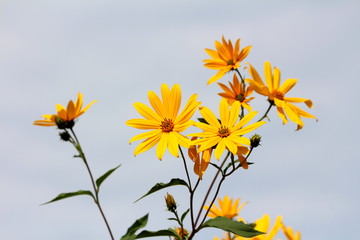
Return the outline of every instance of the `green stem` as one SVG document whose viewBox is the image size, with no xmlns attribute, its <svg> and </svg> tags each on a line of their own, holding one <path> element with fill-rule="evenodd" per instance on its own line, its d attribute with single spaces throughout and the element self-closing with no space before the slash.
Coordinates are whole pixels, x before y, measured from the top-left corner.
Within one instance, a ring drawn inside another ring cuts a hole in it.
<svg viewBox="0 0 360 240">
<path fill-rule="evenodd" d="M 111 230 L 110 226 L 102 209 L 99 199 L 99 190 L 96 186 L 94 178 L 89 165 L 87 161 L 84 153 L 82 149 L 79 141 L 75 133 L 71 127 L 70 130 L 72 134 L 74 137 L 71 142 L 78 151 L 79 153 L 79 155 L 82 159 L 86 167 L 91 180 L 92 185 L 95 193 L 95 203 L 97 206 L 101 214 L 109 233 L 112 240 L 114 240 L 114 237 Z"/>
<path fill-rule="evenodd" d="M 239 70 L 237 69 L 235 69 L 235 70 L 238 74 L 244 87 L 245 87 L 245 82 Z"/>
<path fill-rule="evenodd" d="M 267 115 L 272 107 L 273 105 L 274 107 L 274 103 L 272 102 L 270 102 L 270 104 L 267 110 L 264 114 L 258 121 L 258 122 L 263 120 L 263 119 L 267 117 Z"/>
</svg>

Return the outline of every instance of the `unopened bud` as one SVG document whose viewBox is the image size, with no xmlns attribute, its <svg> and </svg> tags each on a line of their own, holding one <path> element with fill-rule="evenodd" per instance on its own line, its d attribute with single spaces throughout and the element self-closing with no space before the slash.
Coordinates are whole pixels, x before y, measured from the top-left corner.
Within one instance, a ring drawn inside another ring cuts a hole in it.
<svg viewBox="0 0 360 240">
<path fill-rule="evenodd" d="M 182 239 L 186 239 L 189 234 L 189 232 L 185 229 L 180 227 L 175 229 L 176 233 L 180 236 L 180 240 Z"/>
<path fill-rule="evenodd" d="M 176 203 L 172 195 L 168 193 L 167 194 L 165 198 L 166 204 L 168 211 L 173 212 L 175 211 L 177 206 L 176 207 Z"/>
<path fill-rule="evenodd" d="M 251 147 L 255 148 L 259 146 L 261 141 L 261 136 L 257 134 L 254 134 L 250 139 L 250 143 Z"/>
<path fill-rule="evenodd" d="M 68 132 L 61 132 L 59 133 L 61 140 L 65 141 L 69 141 L 71 137 Z"/>
</svg>

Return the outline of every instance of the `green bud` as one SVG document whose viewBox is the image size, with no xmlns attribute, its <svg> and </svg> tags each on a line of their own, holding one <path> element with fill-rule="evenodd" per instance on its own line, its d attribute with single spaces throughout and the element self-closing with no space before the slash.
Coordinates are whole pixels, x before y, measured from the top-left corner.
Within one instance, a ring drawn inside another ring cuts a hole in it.
<svg viewBox="0 0 360 240">
<path fill-rule="evenodd" d="M 250 139 L 250 143 L 251 147 L 255 148 L 259 146 L 261 141 L 261 136 L 257 134 L 254 134 Z"/>
<path fill-rule="evenodd" d="M 69 141 L 71 137 L 68 132 L 61 132 L 59 133 L 61 140 L 65 141 Z"/>
</svg>

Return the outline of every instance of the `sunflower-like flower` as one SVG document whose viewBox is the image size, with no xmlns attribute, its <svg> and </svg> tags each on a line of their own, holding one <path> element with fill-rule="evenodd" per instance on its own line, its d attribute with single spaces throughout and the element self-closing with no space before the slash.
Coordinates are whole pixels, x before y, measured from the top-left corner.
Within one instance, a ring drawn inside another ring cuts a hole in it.
<svg viewBox="0 0 360 240">
<path fill-rule="evenodd" d="M 233 83 L 229 82 L 230 88 L 222 83 L 218 83 L 219 85 L 224 91 L 223 93 L 219 93 L 217 94 L 224 98 L 228 101 L 229 105 L 232 105 L 235 101 L 239 101 L 242 107 L 243 107 L 249 111 L 253 111 L 250 105 L 248 103 L 255 97 L 249 97 L 252 93 L 253 91 L 251 86 L 250 86 L 245 89 L 245 88 L 244 84 L 240 83 L 236 74 L 234 74 L 233 79 Z"/>
<path fill-rule="evenodd" d="M 33 125 L 44 126 L 53 126 L 57 125 L 60 129 L 68 128 L 72 128 L 74 125 L 74 120 L 80 116 L 88 110 L 93 103 L 97 102 L 97 100 L 95 100 L 90 103 L 84 108 L 82 108 L 83 102 L 83 97 L 81 93 L 79 91 L 77 101 L 74 103 L 71 99 L 69 102 L 66 109 L 61 105 L 57 103 L 56 108 L 57 114 L 49 114 L 43 115 L 41 116 L 45 119 L 43 120 L 38 120 L 34 121 Z"/>
<path fill-rule="evenodd" d="M 223 152 L 227 149 L 236 156 L 239 146 L 250 146 L 250 139 L 241 136 L 257 128 L 265 123 L 264 121 L 257 122 L 244 127 L 247 123 L 253 119 L 257 112 L 253 111 L 246 115 L 237 123 L 240 111 L 240 102 L 234 102 L 230 109 L 227 101 L 223 98 L 220 102 L 220 122 L 216 117 L 214 113 L 209 109 L 205 107 L 200 107 L 200 113 L 208 124 L 196 121 L 195 126 L 203 130 L 205 132 L 189 134 L 191 136 L 195 136 L 201 138 L 191 142 L 195 145 L 200 145 L 198 152 L 201 152 L 214 146 L 217 145 L 215 149 L 215 157 L 218 161 Z"/>
<path fill-rule="evenodd" d="M 240 211 L 247 203 L 247 202 L 242 203 L 239 207 L 240 199 L 241 198 L 236 199 L 235 201 L 227 195 L 225 195 L 223 199 L 219 198 L 218 199 L 219 208 L 215 205 L 212 205 L 212 206 L 208 214 L 208 217 L 214 218 L 219 216 L 226 217 L 230 219 L 232 219 L 238 215 Z M 204 209 L 208 210 L 210 206 L 204 206 Z"/>
<path fill-rule="evenodd" d="M 276 235 L 281 227 L 282 223 L 281 224 L 282 216 L 278 216 L 276 219 L 274 224 L 270 230 L 270 217 L 267 213 L 261 218 L 255 221 L 255 230 L 262 232 L 266 233 L 265 234 L 259 235 L 251 238 L 247 238 L 239 236 L 235 236 L 235 240 L 273 240 Z"/>
<path fill-rule="evenodd" d="M 300 240 L 301 238 L 301 233 L 298 231 L 297 231 L 294 233 L 293 229 L 290 227 L 285 226 L 282 222 L 281 228 L 282 227 L 283 232 L 287 239 L 288 240 Z"/>
<path fill-rule="evenodd" d="M 197 152 L 198 146 L 196 145 L 191 145 L 188 150 L 188 157 L 194 161 L 194 173 L 199 176 L 200 179 L 202 179 L 202 177 L 208 166 L 209 165 L 212 152 L 212 148 L 205 149 L 205 150 L 200 153 Z M 194 137 L 190 140 L 195 140 L 198 138 Z"/>
<path fill-rule="evenodd" d="M 211 69 L 218 70 L 217 74 L 209 79 L 207 84 L 210 84 L 218 80 L 222 77 L 228 72 L 236 69 L 240 67 L 240 62 L 250 53 L 251 46 L 248 46 L 241 50 L 240 49 L 240 39 L 237 39 L 234 47 L 231 40 L 226 41 L 223 35 L 222 39 L 222 43 L 218 41 L 215 41 L 216 50 L 208 49 L 204 50 L 209 54 L 212 59 L 202 60 L 205 62 L 204 66 Z"/>
<path fill-rule="evenodd" d="M 312 118 L 316 119 L 316 117 L 306 112 L 293 104 L 291 103 L 299 103 L 304 102 L 309 108 L 313 107 L 312 101 L 308 99 L 303 98 L 285 97 L 286 93 L 293 88 L 297 81 L 297 79 L 287 79 L 280 87 L 280 70 L 275 67 L 273 73 L 272 71 L 270 62 L 265 62 L 264 67 L 264 71 L 266 86 L 263 82 L 255 68 L 250 64 L 248 70 L 252 79 L 245 79 L 253 88 L 256 92 L 262 95 L 267 96 L 270 103 L 276 106 L 278 115 L 282 120 L 284 125 L 288 122 L 288 118 L 292 121 L 297 124 L 297 130 L 300 130 L 304 124 L 300 117 Z"/>
<path fill-rule="evenodd" d="M 157 144 L 156 151 L 157 157 L 161 160 L 167 148 L 173 156 L 178 157 L 179 145 L 188 148 L 190 145 L 190 140 L 179 133 L 185 131 L 188 127 L 193 125 L 193 121 L 190 119 L 193 115 L 198 107 L 201 103 L 197 101 L 197 95 L 193 94 L 189 99 L 181 113 L 178 115 L 181 103 L 181 92 L 180 85 L 176 84 L 170 89 L 166 84 L 162 84 L 161 91 L 162 100 L 152 91 L 148 92 L 149 101 L 154 110 L 142 103 L 138 102 L 134 103 L 135 109 L 146 119 L 131 119 L 126 122 L 127 125 L 138 129 L 151 130 L 147 132 L 137 135 L 130 139 L 130 143 L 134 141 L 145 139 L 142 143 L 139 144 L 134 151 L 135 156 L 150 149 Z"/>
</svg>

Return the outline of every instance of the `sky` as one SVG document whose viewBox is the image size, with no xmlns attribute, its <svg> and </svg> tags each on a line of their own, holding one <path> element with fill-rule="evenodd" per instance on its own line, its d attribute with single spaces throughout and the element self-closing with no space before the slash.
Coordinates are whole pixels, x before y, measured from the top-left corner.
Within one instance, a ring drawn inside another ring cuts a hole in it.
<svg viewBox="0 0 360 240">
<path fill-rule="evenodd" d="M 167 153 L 161 162 L 156 158 L 154 149 L 134 157 L 133 152 L 138 143 L 128 144 L 130 138 L 142 131 L 125 126 L 126 120 L 140 117 L 132 105 L 135 101 L 148 104 L 147 92 L 151 90 L 159 93 L 161 84 L 180 84 L 184 100 L 196 92 L 203 105 L 217 111 L 220 89 L 217 84 L 206 85 L 207 80 L 216 72 L 204 67 L 202 61 L 208 57 L 203 49 L 214 48 L 214 42 L 224 36 L 233 40 L 241 38 L 241 46 L 253 46 L 247 60 L 261 72 L 265 60 L 280 68 L 283 81 L 288 78 L 298 78 L 298 83 L 291 91 L 291 96 L 309 98 L 314 102 L 314 108 L 308 111 L 319 119 L 304 119 L 305 127 L 298 132 L 294 123 L 283 125 L 273 110 L 269 116 L 271 121 L 256 132 L 263 137 L 262 146 L 255 151 L 250 159 L 256 163 L 246 171 L 241 171 L 227 179 L 219 194 L 249 202 L 239 214 L 251 223 L 266 213 L 273 219 L 282 214 L 285 224 L 302 232 L 302 239 L 354 239 L 357 233 L 360 195 L 359 185 L 360 155 L 356 148 L 359 132 L 358 124 L 360 96 L 357 91 L 360 86 L 358 78 L 360 43 L 360 3 L 354 0 L 336 1 L 239 1 L 141 0 L 106 1 L 63 0 L 43 1 L 1 0 L 0 5 L 0 110 L 2 114 L 0 125 L 0 192 L 0 238 L 6 240 L 29 239 L 110 239 L 95 205 L 89 198 L 82 196 L 47 205 L 40 206 L 60 193 L 89 189 L 91 185 L 82 162 L 72 156 L 76 153 L 71 145 L 60 141 L 57 129 L 32 126 L 33 121 L 40 119 L 43 114 L 55 113 L 55 105 L 59 103 L 64 105 L 80 91 L 84 96 L 84 102 L 99 100 L 77 121 L 75 129 L 95 175 L 100 176 L 109 169 L 121 164 L 120 168 L 103 183 L 100 198 L 117 240 L 137 218 L 150 213 L 148 230 L 173 227 L 174 223 L 166 220 L 170 215 L 165 210 L 164 196 L 168 191 L 178 200 L 180 212 L 187 209 L 187 192 L 181 187 L 169 188 L 133 204 L 157 182 L 166 182 L 173 178 L 185 178 L 180 160 Z M 222 234 L 219 230 L 203 230 L 196 239 L 211 239 Z M 253 104 L 261 112 L 267 107 L 258 95 Z M 204 186 L 209 183 L 213 172 L 211 168 L 204 176 Z M 228 74 L 220 81 L 225 83 L 231 78 Z"/>
</svg>

